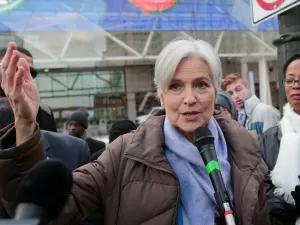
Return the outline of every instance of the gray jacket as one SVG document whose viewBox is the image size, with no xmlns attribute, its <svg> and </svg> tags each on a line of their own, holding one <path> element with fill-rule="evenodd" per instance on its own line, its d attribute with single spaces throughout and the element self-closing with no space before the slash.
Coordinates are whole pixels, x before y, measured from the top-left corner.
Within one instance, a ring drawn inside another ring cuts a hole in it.
<svg viewBox="0 0 300 225">
<path fill-rule="evenodd" d="M 272 106 L 265 104 L 260 102 L 260 99 L 256 97 L 258 96 L 252 95 L 244 101 L 244 108 L 247 118 L 246 129 L 256 131 L 257 134 L 260 135 L 267 130 L 272 127 L 276 126 L 280 120 L 280 114 L 278 110 Z"/>
</svg>

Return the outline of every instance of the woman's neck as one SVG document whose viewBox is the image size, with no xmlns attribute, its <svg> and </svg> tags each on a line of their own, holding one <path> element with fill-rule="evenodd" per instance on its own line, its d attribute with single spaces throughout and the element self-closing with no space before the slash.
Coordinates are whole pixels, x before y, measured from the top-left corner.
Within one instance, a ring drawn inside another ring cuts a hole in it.
<svg viewBox="0 0 300 225">
<path fill-rule="evenodd" d="M 191 143 L 194 144 L 195 142 L 195 133 L 194 132 L 192 133 L 185 133 L 183 132 L 184 137 Z"/>
</svg>

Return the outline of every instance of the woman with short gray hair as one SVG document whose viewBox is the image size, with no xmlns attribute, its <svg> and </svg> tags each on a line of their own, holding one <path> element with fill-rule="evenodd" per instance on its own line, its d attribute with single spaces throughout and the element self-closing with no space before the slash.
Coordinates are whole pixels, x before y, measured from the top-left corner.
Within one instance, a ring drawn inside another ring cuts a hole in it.
<svg viewBox="0 0 300 225">
<path fill-rule="evenodd" d="M 267 173 L 266 167 L 261 159 L 257 140 L 251 136 L 247 130 L 232 119 L 228 111 L 221 108 L 215 108 L 220 79 L 222 75 L 221 63 L 217 53 L 209 43 L 199 40 L 175 40 L 167 45 L 160 54 L 155 65 L 155 75 L 154 79 L 161 104 L 165 111 L 165 115 L 153 115 L 139 126 L 137 130 L 128 134 L 121 136 L 111 143 L 97 160 L 80 168 L 73 172 L 73 188 L 69 200 L 60 216 L 56 218 L 53 224 L 72 224 L 97 212 L 99 208 L 104 207 L 105 215 L 105 224 L 112 225 L 120 224 L 141 225 L 202 225 L 225 224 L 224 217 L 218 210 L 218 205 L 215 199 L 213 186 L 207 173 L 207 168 L 204 163 L 195 144 L 195 129 L 206 127 L 214 137 L 215 148 L 228 197 L 232 203 L 236 224 L 243 225 L 268 225 L 269 221 L 264 186 L 264 180 Z M 29 123 L 30 119 L 35 118 L 34 113 L 38 104 L 32 104 L 30 91 L 24 91 L 25 96 L 16 94 L 9 87 L 21 86 L 17 90 L 29 88 L 36 90 L 34 83 L 24 71 L 23 77 L 28 77 L 26 85 L 21 82 L 3 86 L 14 104 L 15 115 L 23 117 L 21 121 L 15 118 L 16 135 L 9 135 L 14 129 L 7 130 L 1 137 L 2 146 L 8 146 L 11 141 L 6 139 L 13 136 L 23 137 L 22 142 L 10 150 L 8 154 L 4 151 L 0 155 L 0 176 L 6 185 L 0 185 L 0 193 L 6 193 L 2 197 L 5 204 L 9 206 L 8 196 L 14 196 L 17 189 L 18 180 L 24 173 L 24 169 L 33 166 L 38 156 L 43 156 L 43 147 L 40 141 L 40 133 L 36 123 Z M 20 165 L 12 171 L 5 168 L 11 168 L 8 164 L 14 161 L 14 157 L 18 157 L 18 152 L 24 152 L 26 146 L 32 146 L 23 161 L 17 160 Z M 17 127 L 24 127 L 23 121 L 35 128 L 26 133 Z M 10 60 L 11 54 L 8 49 L 5 65 L 12 64 L 18 60 Z M 14 82 L 18 81 L 9 69 L 12 79 L 3 79 L 7 82 Z M 28 67 L 22 62 L 23 67 Z"/>
</svg>

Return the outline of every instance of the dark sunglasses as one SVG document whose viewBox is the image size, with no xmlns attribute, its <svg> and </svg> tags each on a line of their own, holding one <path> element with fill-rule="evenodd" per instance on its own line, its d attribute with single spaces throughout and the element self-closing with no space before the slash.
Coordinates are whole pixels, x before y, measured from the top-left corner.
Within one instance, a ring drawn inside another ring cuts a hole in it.
<svg viewBox="0 0 300 225">
<path fill-rule="evenodd" d="M 35 79 L 38 73 L 37 70 L 36 70 L 32 67 L 30 67 L 30 72 L 33 79 Z"/>
<path fill-rule="evenodd" d="M 30 67 L 30 72 L 33 79 L 35 79 L 38 73 L 33 67 Z M 18 70 L 18 69 L 17 68 L 17 70 Z"/>
</svg>

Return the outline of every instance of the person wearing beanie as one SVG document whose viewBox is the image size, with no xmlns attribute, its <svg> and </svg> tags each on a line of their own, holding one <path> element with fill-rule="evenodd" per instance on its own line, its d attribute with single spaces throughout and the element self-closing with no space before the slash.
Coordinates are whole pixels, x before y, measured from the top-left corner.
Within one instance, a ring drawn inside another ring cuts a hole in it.
<svg viewBox="0 0 300 225">
<path fill-rule="evenodd" d="M 77 110 L 70 116 L 69 121 L 67 125 L 68 130 L 68 134 L 75 137 L 80 138 L 86 141 L 89 147 L 91 155 L 100 150 L 104 150 L 106 146 L 104 142 L 96 140 L 92 138 L 87 136 L 87 134 L 86 130 L 88 127 L 88 122 L 89 114 L 87 110 L 82 108 Z"/>
<path fill-rule="evenodd" d="M 69 131 L 73 137 L 74 136 L 81 137 L 85 132 L 85 131 L 88 127 L 88 123 L 89 113 L 84 109 L 79 109 L 72 114 L 71 115 L 69 119 Z M 76 125 L 76 123 L 81 126 L 70 126 L 72 125 Z"/>
</svg>

